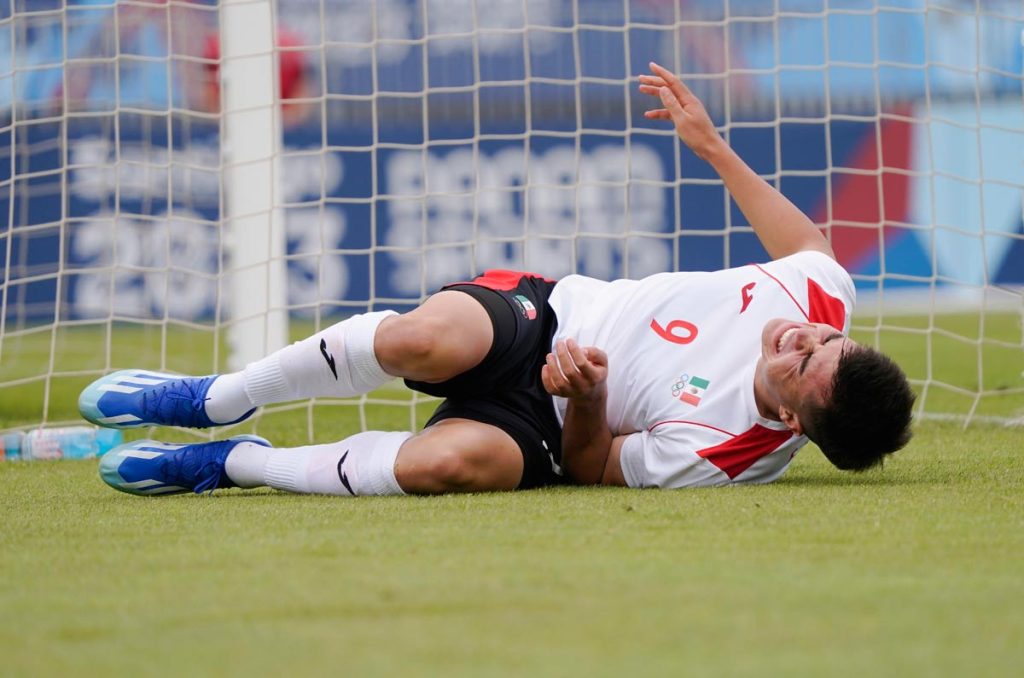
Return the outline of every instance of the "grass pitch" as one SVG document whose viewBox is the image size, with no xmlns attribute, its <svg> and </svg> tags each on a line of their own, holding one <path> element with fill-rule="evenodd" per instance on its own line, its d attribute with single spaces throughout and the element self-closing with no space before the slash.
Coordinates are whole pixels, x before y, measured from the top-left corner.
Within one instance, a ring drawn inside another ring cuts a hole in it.
<svg viewBox="0 0 1024 678">
<path fill-rule="evenodd" d="M 768 486 L 668 492 L 597 488 L 571 488 L 488 495 L 344 499 L 234 490 L 203 496 L 137 498 L 111 491 L 97 478 L 95 461 L 0 464 L 4 517 L 0 540 L 0 605 L 6 622 L 0 632 L 0 654 L 5 675 L 295 675 L 324 674 L 369 675 L 1010 675 L 1024 665 L 1024 576 L 1024 465 L 1020 431 L 930 423 L 919 427 L 916 441 L 882 470 L 856 475 L 835 472 L 812 447 L 803 450 L 783 480 Z"/>
<path fill-rule="evenodd" d="M 950 675 L 1014 675 L 1024 663 L 1024 429 L 922 421 L 912 444 L 879 470 L 850 475 L 832 469 L 812 445 L 802 451 L 784 478 L 769 486 L 666 492 L 600 488 L 568 488 L 488 495 L 343 499 L 233 490 L 202 496 L 139 498 L 112 492 L 97 478 L 95 460 L 0 464 L 3 522 L 0 531 L 0 675 L 397 675 Z M 243 427 L 283 444 L 305 444 L 315 421 L 315 439 L 335 440 L 362 426 L 409 427 L 407 407 L 372 405 L 282 409 Z M 976 350 L 952 351 L 940 363 L 949 383 L 1007 392 L 993 411 L 1019 417 L 1020 350 L 978 370 Z M 50 419 L 72 418 L 79 377 L 53 380 L 48 397 Z M 6 388 L 0 392 L 0 424 L 17 425 L 34 415 L 32 400 Z M 884 333 L 880 341 L 915 377 L 917 349 Z M 157 431 L 159 438 L 188 440 L 185 431 Z M 131 358 L 147 363 L 141 341 Z"/>
</svg>

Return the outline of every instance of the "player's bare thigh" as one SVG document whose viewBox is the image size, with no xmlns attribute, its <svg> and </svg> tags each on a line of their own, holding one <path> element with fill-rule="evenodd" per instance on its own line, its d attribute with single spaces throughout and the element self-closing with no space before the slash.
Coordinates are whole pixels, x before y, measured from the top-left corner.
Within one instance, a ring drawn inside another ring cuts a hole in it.
<svg viewBox="0 0 1024 678">
<path fill-rule="evenodd" d="M 516 442 L 505 432 L 494 426 L 470 420 L 453 418 L 444 420 L 427 428 L 403 444 L 396 460 L 395 475 L 400 487 L 407 493 L 430 494 L 454 492 L 513 490 L 520 484 L 524 467 L 522 454 Z"/>
<path fill-rule="evenodd" d="M 447 380 L 476 366 L 485 358 L 493 342 L 493 328 L 491 319 L 484 307 L 470 295 L 449 289 L 433 295 L 414 311 L 383 320 L 377 331 L 374 341 L 375 354 L 382 367 L 388 374 L 417 381 L 436 383 Z"/>
</svg>

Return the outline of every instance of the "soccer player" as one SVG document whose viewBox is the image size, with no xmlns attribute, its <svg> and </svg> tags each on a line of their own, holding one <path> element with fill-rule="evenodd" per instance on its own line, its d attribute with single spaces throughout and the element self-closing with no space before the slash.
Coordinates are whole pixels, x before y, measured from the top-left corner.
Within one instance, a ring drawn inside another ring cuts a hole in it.
<svg viewBox="0 0 1024 678">
<path fill-rule="evenodd" d="M 885 355 L 847 339 L 855 288 L 817 227 L 778 191 L 757 176 L 717 133 L 702 104 L 675 75 L 652 62 L 651 75 L 640 76 L 640 91 L 661 102 L 647 117 L 672 122 L 683 142 L 716 170 L 774 261 L 714 272 L 656 274 L 645 279 L 604 282 L 573 274 L 557 283 L 529 273 L 490 271 L 472 281 L 449 285 L 404 316 L 388 311 L 356 315 L 233 373 L 219 376 L 183 377 L 136 370 L 122 371 L 97 380 L 79 397 L 82 416 L 99 425 L 125 427 L 155 424 L 200 427 L 243 421 L 260 405 L 316 396 L 355 396 L 401 376 L 412 389 L 445 398 L 421 433 L 366 431 L 334 443 L 279 450 L 253 435 L 190 445 L 135 441 L 111 451 L 100 461 L 101 476 L 114 488 L 136 494 L 166 494 L 226 487 L 268 486 L 293 492 L 349 496 L 516 489 L 566 482 L 668 488 L 770 482 L 782 474 L 799 448 L 811 438 L 837 468 L 862 471 L 908 442 L 914 396 L 902 371 Z"/>
</svg>

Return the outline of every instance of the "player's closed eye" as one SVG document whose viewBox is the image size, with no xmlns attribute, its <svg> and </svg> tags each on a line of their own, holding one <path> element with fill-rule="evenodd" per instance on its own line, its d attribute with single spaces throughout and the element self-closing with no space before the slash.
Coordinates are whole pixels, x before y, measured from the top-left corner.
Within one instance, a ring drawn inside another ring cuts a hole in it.
<svg viewBox="0 0 1024 678">
<path fill-rule="evenodd" d="M 803 375 L 812 356 L 814 351 L 813 343 L 808 349 L 808 354 L 804 357 L 799 370 L 799 374 Z M 821 345 L 824 345 L 835 339 L 840 339 L 844 336 L 840 333 L 833 333 L 824 340 Z"/>
</svg>

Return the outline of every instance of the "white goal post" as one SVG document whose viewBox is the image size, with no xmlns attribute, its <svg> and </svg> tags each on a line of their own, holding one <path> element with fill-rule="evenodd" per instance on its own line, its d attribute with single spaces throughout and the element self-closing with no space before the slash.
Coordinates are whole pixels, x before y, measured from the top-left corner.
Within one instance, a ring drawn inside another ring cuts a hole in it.
<svg viewBox="0 0 1024 678">
<path fill-rule="evenodd" d="M 364 310 L 409 309 L 441 285 L 492 268 L 527 269 L 555 278 L 577 272 L 605 279 L 747 264 L 765 255 L 715 175 L 675 140 L 673 130 L 644 119 L 636 78 L 653 59 L 678 71 L 705 103 L 722 133 L 747 161 L 822 226 L 859 288 L 854 335 L 894 355 L 919 391 L 919 415 L 1004 423 L 1024 423 L 1024 196 L 1023 7 L 1018 0 L 593 0 L 17 0 L 0 4 L 0 208 L 7 220 L 0 234 L 0 431 L 74 421 L 76 391 L 101 374 L 130 366 L 203 374 L 234 369 L 308 332 Z M 419 398 L 395 388 L 339 404 L 357 408 L 363 427 L 386 405 L 416 424 Z M 303 409 L 311 439 L 322 425 L 316 403 L 282 407 Z"/>
<path fill-rule="evenodd" d="M 222 0 L 220 7 L 222 120 L 220 136 L 223 161 L 224 224 L 232 270 L 227 284 L 231 301 L 228 370 L 238 370 L 287 344 L 288 335 L 288 311 L 286 305 L 286 241 L 281 203 L 280 177 L 281 167 L 281 136 L 280 99 L 276 94 L 280 62 L 275 49 L 275 12 L 272 0 Z"/>
</svg>

